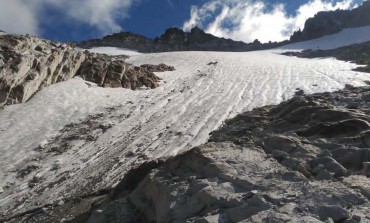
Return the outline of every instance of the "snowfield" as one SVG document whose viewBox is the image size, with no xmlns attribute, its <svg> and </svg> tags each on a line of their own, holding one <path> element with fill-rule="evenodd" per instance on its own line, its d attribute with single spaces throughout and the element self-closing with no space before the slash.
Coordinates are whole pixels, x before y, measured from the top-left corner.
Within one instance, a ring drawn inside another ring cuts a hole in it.
<svg viewBox="0 0 370 223">
<path fill-rule="evenodd" d="M 50 86 L 38 93 L 27 103 L 5 107 L 0 113 L 0 187 L 4 188 L 4 192 L 0 195 L 0 213 L 15 213 L 52 203 L 75 194 L 89 194 L 116 185 L 129 169 L 149 159 L 175 155 L 207 141 L 210 132 L 216 129 L 227 119 L 241 112 L 265 105 L 278 103 L 292 97 L 299 87 L 307 93 L 332 91 L 343 88 L 345 84 L 364 85 L 364 81 L 369 79 L 370 74 L 351 71 L 356 65 L 331 58 L 319 59 L 305 59 L 280 55 L 274 50 L 237 53 L 221 52 L 178 52 L 132 55 L 127 61 L 136 65 L 165 63 L 174 66 L 176 70 L 172 72 L 157 73 L 163 80 L 159 88 L 137 90 L 101 88 L 77 78 Z M 50 143 L 62 147 L 55 139 L 66 132 L 74 132 L 78 135 L 94 135 L 94 140 L 70 139 L 72 143 L 61 152 L 49 152 L 44 149 Z M 31 169 L 31 173 L 19 178 L 19 171 Z M 39 182 L 31 188 L 28 183 L 36 178 Z M 81 129 L 81 124 L 88 125 L 87 129 Z M 100 125 L 110 127 L 103 131 Z M 320 39 L 315 43 L 320 45 Z M 21 197 L 23 202 L 17 202 Z M 128 51 L 122 50 L 123 55 Z M 109 50 L 104 53 L 113 52 Z"/>
<path fill-rule="evenodd" d="M 88 50 L 93 53 L 95 53 L 104 54 L 117 56 L 115 55 L 122 55 L 122 54 L 130 56 L 138 55 L 142 54 L 138 52 L 133 50 L 120 48 L 114 47 L 96 47 Z M 79 49 L 83 51 L 86 49 Z"/>
<path fill-rule="evenodd" d="M 281 49 L 288 50 L 302 50 L 306 49 L 319 50 L 324 50 L 333 49 L 354 44 L 370 41 L 370 26 L 365 26 L 363 27 L 343 29 L 341 32 L 331 35 L 324 36 L 320 38 L 312 40 L 301 42 L 286 45 L 281 47 Z"/>
</svg>

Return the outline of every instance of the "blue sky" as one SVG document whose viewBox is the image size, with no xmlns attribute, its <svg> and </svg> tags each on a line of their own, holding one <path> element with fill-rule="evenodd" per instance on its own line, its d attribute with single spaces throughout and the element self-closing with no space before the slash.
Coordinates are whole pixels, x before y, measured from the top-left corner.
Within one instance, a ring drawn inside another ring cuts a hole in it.
<svg viewBox="0 0 370 223">
<path fill-rule="evenodd" d="M 264 40 L 281 40 L 288 37 L 294 29 L 301 28 L 306 17 L 311 16 L 317 11 L 341 8 L 350 8 L 363 1 L 359 0 L 242 0 L 77 0 L 73 1 L 69 0 L 0 0 L 0 4 L 4 6 L 0 8 L 0 29 L 12 33 L 29 33 L 53 40 L 62 41 L 76 41 L 101 37 L 107 34 L 120 31 L 129 31 L 153 38 L 163 33 L 166 28 L 173 27 L 188 29 L 196 25 L 215 35 L 248 42 L 256 38 Z"/>
</svg>

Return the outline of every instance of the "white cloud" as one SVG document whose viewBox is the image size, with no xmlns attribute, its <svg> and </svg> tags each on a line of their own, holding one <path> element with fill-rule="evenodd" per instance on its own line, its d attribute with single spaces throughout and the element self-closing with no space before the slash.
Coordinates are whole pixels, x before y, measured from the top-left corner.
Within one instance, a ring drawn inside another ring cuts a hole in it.
<svg viewBox="0 0 370 223">
<path fill-rule="evenodd" d="M 292 33 L 299 29 L 303 29 L 305 21 L 310 17 L 314 16 L 318 11 L 327 11 L 339 9 L 347 9 L 355 7 L 354 0 L 343 0 L 338 2 L 319 0 L 311 0 L 307 3 L 300 6 L 297 10 L 295 16 L 288 15 L 284 4 L 275 4 L 271 9 L 267 11 L 267 5 L 263 2 L 259 0 L 254 1 L 252 0 L 241 1 L 237 0 L 212 0 L 200 7 L 192 6 L 190 19 L 183 24 L 183 29 L 188 32 L 192 27 L 197 26 L 204 28 L 206 32 L 210 33 L 217 36 L 248 42 L 258 39 L 262 42 L 275 41 L 281 41 L 289 38 Z"/>
<path fill-rule="evenodd" d="M 61 20 L 71 20 L 71 22 L 76 22 L 85 24 L 97 29 L 101 33 L 105 34 L 106 33 L 120 31 L 121 27 L 117 22 L 118 18 L 122 19 L 128 16 L 128 10 L 133 3 L 139 0 L 79 0 L 75 1 L 69 0 L 0 0 L 0 29 L 10 33 L 26 33 L 40 35 L 41 30 L 40 25 L 49 19 L 48 12 L 47 10 L 51 7 L 56 10 L 62 15 Z"/>
<path fill-rule="evenodd" d="M 33 4 L 27 5 L 26 3 L 25 5 L 23 0 L 0 0 L 0 30 L 1 30 L 13 33 L 26 33 L 35 34 L 39 32 L 37 17 L 37 15 Z"/>
</svg>

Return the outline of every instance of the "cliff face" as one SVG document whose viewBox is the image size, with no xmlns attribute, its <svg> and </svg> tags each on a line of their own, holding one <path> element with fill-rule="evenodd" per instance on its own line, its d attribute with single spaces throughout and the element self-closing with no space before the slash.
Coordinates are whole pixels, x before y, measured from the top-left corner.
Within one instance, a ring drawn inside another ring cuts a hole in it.
<svg viewBox="0 0 370 223">
<path fill-rule="evenodd" d="M 93 82 L 103 87 L 121 87 L 133 89 L 144 86 L 151 88 L 157 87 L 159 79 L 153 72 L 171 70 L 175 68 L 163 65 L 151 67 L 147 66 L 137 67 L 125 62 L 125 56 L 111 56 L 82 52 L 67 44 L 57 43 L 30 36 L 10 35 L 3 33 L 0 37 L 0 105 L 20 103 L 27 101 L 30 97 L 43 88 L 55 83 L 79 76 L 88 81 Z"/>
<path fill-rule="evenodd" d="M 177 28 L 173 28 L 167 29 L 163 35 L 152 40 L 143 36 L 130 33 L 117 33 L 98 39 L 90 40 L 77 43 L 78 47 L 87 48 L 102 46 L 122 47 L 131 49 L 146 53 L 157 52 L 186 51 L 248 51 L 272 48 L 280 46 L 287 42 L 279 43 L 272 43 L 262 44 L 258 41 L 254 41 L 253 43 L 246 43 L 229 39 L 221 38 L 206 33 L 197 27 L 194 27 L 189 33 Z"/>
<path fill-rule="evenodd" d="M 27 101 L 35 92 L 45 87 L 57 82 L 67 80 L 74 76 L 86 57 L 84 53 L 75 50 L 66 44 L 56 43 L 28 36 L 4 35 L 0 35 L 0 105 L 18 103 Z"/>
<path fill-rule="evenodd" d="M 305 23 L 304 29 L 296 32 L 291 36 L 290 40 L 295 42 L 313 39 L 339 32 L 340 31 L 345 28 L 352 28 L 357 27 L 366 26 L 370 25 L 370 1 L 364 1 L 360 7 L 350 10 L 340 10 L 325 12 L 320 12 L 316 14 L 313 18 L 309 18 Z"/>
</svg>

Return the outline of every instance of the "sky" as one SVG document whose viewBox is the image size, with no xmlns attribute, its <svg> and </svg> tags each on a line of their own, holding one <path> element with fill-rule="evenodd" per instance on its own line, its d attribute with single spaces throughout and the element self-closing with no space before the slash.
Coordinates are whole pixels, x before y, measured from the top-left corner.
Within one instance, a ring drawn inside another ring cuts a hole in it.
<svg viewBox="0 0 370 223">
<path fill-rule="evenodd" d="M 200 27 L 207 32 L 217 36 L 248 42 L 258 39 L 262 42 L 286 40 L 296 30 L 303 29 L 305 20 L 320 11 L 326 11 L 340 9 L 350 9 L 362 3 L 364 0 L 0 0 L 0 29 L 9 33 L 36 35 L 47 39 L 59 41 L 77 41 L 98 38 L 110 34 L 123 31 L 129 31 L 152 38 L 159 36 L 169 27 L 177 27 L 187 31 L 196 26 Z"/>
</svg>

